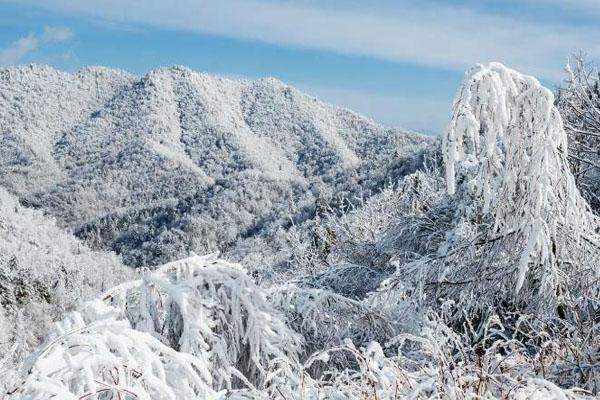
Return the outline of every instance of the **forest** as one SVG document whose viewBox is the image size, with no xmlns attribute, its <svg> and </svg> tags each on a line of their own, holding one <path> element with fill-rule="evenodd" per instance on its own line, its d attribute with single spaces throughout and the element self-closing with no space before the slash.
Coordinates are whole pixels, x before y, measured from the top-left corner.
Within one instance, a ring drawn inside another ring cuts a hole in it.
<svg viewBox="0 0 600 400">
<path fill-rule="evenodd" d="M 275 79 L 248 81 L 210 76 L 182 67 L 160 68 L 140 78 L 121 71 L 93 67 L 71 74 L 40 65 L 0 68 L 0 399 L 332 399 L 592 399 L 600 395 L 600 73 L 580 55 L 570 61 L 561 84 L 551 91 L 534 78 L 495 62 L 468 68 L 456 95 L 446 130 L 437 138 L 384 127 L 364 116 L 323 103 Z"/>
</svg>

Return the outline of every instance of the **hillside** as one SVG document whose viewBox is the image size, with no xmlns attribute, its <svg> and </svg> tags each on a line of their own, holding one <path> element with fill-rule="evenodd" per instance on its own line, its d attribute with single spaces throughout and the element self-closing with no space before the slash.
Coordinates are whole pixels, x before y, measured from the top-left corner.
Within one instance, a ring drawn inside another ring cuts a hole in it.
<svg viewBox="0 0 600 400">
<path fill-rule="evenodd" d="M 3 339 L 0 343 L 0 360 L 6 357 L 12 360 L 18 360 L 40 342 L 53 322 L 60 319 L 82 301 L 98 296 L 103 291 L 134 276 L 133 271 L 122 264 L 121 260 L 114 254 L 92 251 L 84 244 L 58 227 L 55 222 L 38 211 L 25 208 L 4 189 L 0 187 L 0 335 Z"/>
<path fill-rule="evenodd" d="M 0 69 L 0 183 L 18 196 L 23 204 L 42 209 L 95 248 L 116 251 L 131 266 L 155 265 L 186 255 L 191 251 L 206 253 L 219 250 L 235 261 L 245 261 L 256 269 L 269 256 L 272 263 L 287 263 L 280 249 L 286 245 L 284 231 L 313 217 L 320 203 L 368 195 L 419 167 L 421 160 L 417 150 L 424 148 L 431 139 L 396 129 L 388 129 L 360 115 L 321 102 L 272 78 L 253 81 L 231 80 L 199 73 L 180 67 L 161 68 L 140 78 L 121 71 L 92 67 L 69 75 L 46 66 L 30 66 Z M 260 260 L 248 250 L 258 247 L 273 253 Z"/>
</svg>

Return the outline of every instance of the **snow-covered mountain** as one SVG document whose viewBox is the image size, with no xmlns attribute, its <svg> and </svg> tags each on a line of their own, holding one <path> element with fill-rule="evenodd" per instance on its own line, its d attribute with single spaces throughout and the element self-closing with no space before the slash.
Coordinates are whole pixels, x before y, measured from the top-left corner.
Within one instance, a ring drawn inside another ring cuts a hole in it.
<svg viewBox="0 0 600 400">
<path fill-rule="evenodd" d="M 139 78 L 122 71 L 96 67 L 86 68 L 74 74 L 60 72 L 49 67 L 33 65 L 0 69 L 0 184 L 17 194 L 25 205 L 41 208 L 94 247 L 118 251 L 131 266 L 153 265 L 186 255 L 191 250 L 203 253 L 218 250 L 229 252 L 233 259 L 242 260 L 249 241 L 264 241 L 276 250 L 283 229 L 313 217 L 319 201 L 329 201 L 336 196 L 352 196 L 371 192 L 417 168 L 420 162 L 417 150 L 431 142 L 428 138 L 396 129 L 387 129 L 369 119 L 347 110 L 325 104 L 271 77 L 255 81 L 232 80 L 198 73 L 182 67 L 161 68 Z"/>
</svg>

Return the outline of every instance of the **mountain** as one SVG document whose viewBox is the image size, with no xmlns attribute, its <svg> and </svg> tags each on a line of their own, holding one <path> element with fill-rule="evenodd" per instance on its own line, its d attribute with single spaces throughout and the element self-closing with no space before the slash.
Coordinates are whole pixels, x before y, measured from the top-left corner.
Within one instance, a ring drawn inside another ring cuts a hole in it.
<svg viewBox="0 0 600 400">
<path fill-rule="evenodd" d="M 95 67 L 85 68 L 76 73 L 63 73 L 46 66 L 33 65 L 0 69 L 0 184 L 19 197 L 22 204 L 41 209 L 96 249 L 115 250 L 131 266 L 152 266 L 187 255 L 191 251 L 205 253 L 219 250 L 235 261 L 244 261 L 252 270 L 267 262 L 285 264 L 286 230 L 314 217 L 320 204 L 330 204 L 339 198 L 365 197 L 420 167 L 422 151 L 432 139 L 398 129 L 385 128 L 371 120 L 350 111 L 326 104 L 272 78 L 250 81 L 226 79 L 195 72 L 183 67 L 160 68 L 140 78 L 119 70 Z M 337 203 L 347 206 L 348 200 Z"/>
<path fill-rule="evenodd" d="M 72 310 L 80 301 L 89 299 L 125 280 L 133 278 L 133 271 L 125 266 L 116 254 L 93 251 L 78 240 L 58 227 L 55 222 L 37 210 L 28 209 L 19 204 L 18 200 L 4 189 L 0 187 L 0 335 L 3 339 L 0 344 L 0 360 L 12 354 L 13 359 L 19 359 L 23 353 L 38 345 L 53 321 L 62 319 L 65 312 Z"/>
<path fill-rule="evenodd" d="M 49 96 L 22 104 L 49 103 L 36 111 L 58 127 L 79 119 L 69 130 L 41 130 L 39 142 L 24 131 L 13 134 L 9 154 L 25 156 L 5 161 L 4 182 L 20 199 L 0 186 L 0 379 L 0 397 L 14 399 L 81 398 L 341 399 L 390 398 L 589 399 L 598 397 L 600 281 L 600 221 L 579 191 L 568 157 L 568 138 L 553 94 L 534 79 L 497 63 L 472 67 L 459 90 L 448 129 L 432 146 L 423 138 L 368 125 L 352 130 L 347 120 L 363 118 L 329 106 L 311 104 L 309 98 L 290 89 L 291 97 L 280 104 L 278 81 L 242 82 L 205 77 L 180 68 L 159 70 L 139 80 L 118 72 L 96 71 L 96 81 L 111 80 L 110 88 L 79 97 L 90 104 L 62 119 L 60 102 Z M 94 246 L 117 249 L 131 265 L 152 265 L 134 272 L 112 254 L 92 250 L 57 227 L 52 218 L 21 203 L 41 208 Z M 215 254 L 187 257 L 154 267 L 153 262 L 211 246 L 225 248 L 227 258 L 245 261 L 233 264 Z M 241 121 L 234 110 L 245 110 L 244 91 L 256 105 Z M 70 92 L 89 91 L 90 83 L 72 83 Z M 179 85 L 197 87 L 204 81 L 203 90 L 185 95 Z M 32 130 L 44 124 L 28 119 L 20 125 Z M 304 119 L 312 123 L 295 130 L 288 125 Z"/>
</svg>

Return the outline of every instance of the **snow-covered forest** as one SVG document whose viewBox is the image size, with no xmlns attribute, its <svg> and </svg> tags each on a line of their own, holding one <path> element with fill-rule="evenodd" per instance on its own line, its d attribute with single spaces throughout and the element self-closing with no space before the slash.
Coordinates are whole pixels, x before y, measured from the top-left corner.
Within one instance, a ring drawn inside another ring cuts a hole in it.
<svg viewBox="0 0 600 400">
<path fill-rule="evenodd" d="M 354 399 L 582 399 L 600 396 L 600 170 L 600 74 L 578 57 L 568 66 L 563 83 L 555 90 L 546 89 L 535 79 L 496 63 L 469 68 L 456 96 L 447 128 L 439 139 L 385 127 L 359 114 L 323 103 L 275 79 L 245 81 L 202 75 L 182 67 L 161 68 L 142 77 L 104 68 L 87 68 L 72 74 L 37 65 L 0 68 L 0 399 Z"/>
</svg>

